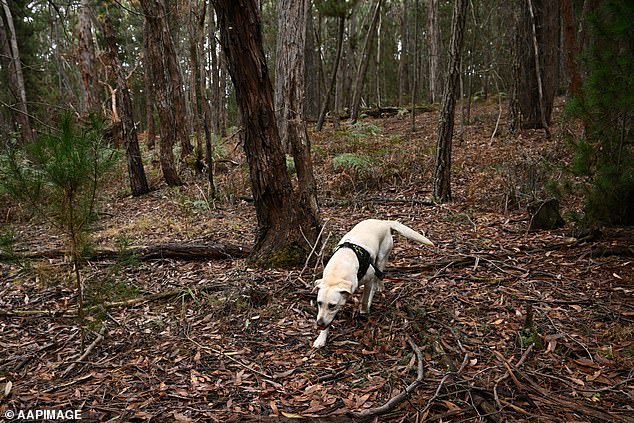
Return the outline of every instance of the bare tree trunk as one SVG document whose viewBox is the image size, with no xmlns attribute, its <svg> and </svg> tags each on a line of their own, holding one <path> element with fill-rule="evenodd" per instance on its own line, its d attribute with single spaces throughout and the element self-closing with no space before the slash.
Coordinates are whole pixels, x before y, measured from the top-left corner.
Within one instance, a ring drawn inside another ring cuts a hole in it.
<svg viewBox="0 0 634 423">
<path fill-rule="evenodd" d="M 412 135 L 416 129 L 416 94 L 418 87 L 418 72 L 417 68 L 418 62 L 418 41 L 419 25 L 418 20 L 419 4 L 419 0 L 415 0 L 414 13 L 414 18 L 415 22 L 414 29 L 414 40 L 413 53 L 412 57 L 414 58 L 413 62 L 413 66 L 411 66 L 412 72 L 411 97 L 411 123 L 410 128 Z"/>
<path fill-rule="evenodd" d="M 118 58 L 118 53 L 115 35 L 112 27 L 112 23 L 109 17 L 106 17 L 103 24 L 103 30 L 109 65 L 115 75 L 117 87 L 119 115 L 126 152 L 128 172 L 131 191 L 133 196 L 139 196 L 149 192 L 149 188 L 143 166 L 134 119 L 132 103 L 126 78 Z"/>
<path fill-rule="evenodd" d="M 305 61 L 303 56 L 307 33 L 306 16 L 306 8 L 310 6 L 310 0 L 297 0 L 290 2 L 278 2 L 277 72 L 276 88 L 278 127 L 282 144 L 293 157 L 297 174 L 299 203 L 300 211 L 306 219 L 311 221 L 310 226 L 316 228 L 320 227 L 316 182 L 314 178 L 311 153 L 310 142 L 307 132 L 305 113 Z"/>
<path fill-rule="evenodd" d="M 403 106 L 406 102 L 405 97 L 409 95 L 409 81 L 410 77 L 408 71 L 410 66 L 409 59 L 410 51 L 409 44 L 409 40 L 408 9 L 408 0 L 402 0 L 402 7 L 400 15 L 400 38 L 401 46 L 399 58 L 399 62 L 398 77 L 399 81 L 398 102 L 399 107 Z"/>
<path fill-rule="evenodd" d="M 80 106 L 80 110 L 82 114 L 87 114 L 96 111 L 97 107 L 97 95 L 95 89 L 97 77 L 96 72 L 96 55 L 92 29 L 90 0 L 81 0 L 78 28 L 79 48 L 79 58 L 82 83 L 82 100 Z"/>
<path fill-rule="evenodd" d="M 518 121 L 520 127 L 528 129 L 549 128 L 554 99 L 558 86 L 559 64 L 559 42 L 560 38 L 559 5 L 559 0 L 530 0 L 521 2 L 518 24 L 516 28 L 517 34 L 513 54 L 519 55 L 517 62 L 519 66 L 517 75 L 514 79 L 518 82 L 517 99 L 520 113 Z"/>
<path fill-rule="evenodd" d="M 380 15 L 382 0 L 378 0 L 373 15 L 372 20 L 369 27 L 364 44 L 362 54 L 358 64 L 356 75 L 354 82 L 353 94 L 351 108 L 351 118 L 354 123 L 357 120 L 361 101 L 361 95 L 363 88 L 365 78 L 370 60 L 371 51 L 376 34 L 376 30 Z"/>
<path fill-rule="evenodd" d="M 433 180 L 433 195 L 436 200 L 443 202 L 451 201 L 451 160 L 455 105 L 459 87 L 461 58 L 466 17 L 469 0 L 455 0 L 454 7 L 452 35 L 449 56 L 449 63 L 443 96 L 442 107 L 439 125 L 435 168 Z"/>
<path fill-rule="evenodd" d="M 313 20 L 312 5 L 311 7 L 312 0 L 308 0 L 306 11 L 306 37 L 304 58 L 306 71 L 305 74 L 306 99 L 305 104 L 305 118 L 307 121 L 316 122 L 319 116 L 320 106 L 320 93 L 319 68 L 320 60 L 319 55 L 315 48 L 315 30 Z"/>
<path fill-rule="evenodd" d="M 148 41 L 147 30 L 148 29 L 144 28 L 144 33 L 143 54 L 143 59 L 144 67 L 147 71 L 143 72 L 144 84 L 145 101 L 146 123 L 146 145 L 149 149 L 153 149 L 155 147 L 156 133 L 156 123 L 154 117 L 154 113 L 155 107 L 154 102 L 155 94 L 154 83 L 150 73 L 151 65 L 149 60 L 150 56 Z M 144 27 L 147 23 L 144 20 Z"/>
<path fill-rule="evenodd" d="M 187 118 L 182 114 L 183 108 L 179 110 L 175 107 L 175 91 L 182 90 L 182 85 L 178 85 L 180 81 L 172 79 L 167 73 L 169 57 L 175 62 L 175 53 L 166 19 L 166 11 L 164 0 L 140 0 L 145 16 L 145 35 L 148 39 L 148 60 L 155 85 L 155 96 L 160 125 L 160 163 L 164 178 L 167 184 L 171 186 L 181 185 L 182 182 L 176 170 L 173 149 L 175 144 L 180 138 Z"/>
<path fill-rule="evenodd" d="M 26 143 L 32 141 L 32 134 L 28 112 L 26 92 L 16 33 L 13 21 L 12 13 L 6 0 L 2 0 L 2 5 L 9 32 L 5 28 L 2 16 L 0 16 L 0 42 L 2 45 L 2 52 L 10 62 L 10 67 L 8 73 L 9 79 L 16 92 L 11 92 L 16 100 L 16 112 L 15 119 L 23 142 Z"/>
<path fill-rule="evenodd" d="M 439 62 L 440 58 L 440 43 L 441 39 L 440 35 L 439 12 L 439 4 L 438 0 L 429 0 L 428 29 L 429 59 L 429 98 L 431 103 L 436 103 L 440 98 L 441 91 Z"/>
<path fill-rule="evenodd" d="M 546 133 L 550 138 L 550 133 L 548 127 L 549 125 L 546 117 L 545 110 L 544 88 L 542 78 L 542 72 L 540 62 L 540 50 L 537 37 L 536 20 L 535 13 L 532 0 L 528 0 L 528 4 L 531 21 L 532 37 L 534 53 L 536 79 L 537 83 L 539 104 L 538 105 L 542 128 L 546 131 Z"/>
<path fill-rule="evenodd" d="M 226 129 L 225 90 L 226 86 L 225 81 L 223 53 L 218 50 L 218 46 L 216 38 L 217 23 L 217 19 L 211 3 L 209 3 L 209 29 L 208 40 L 210 47 L 210 65 L 211 70 L 210 87 L 210 101 L 213 108 L 211 113 L 213 132 L 220 136 L 226 136 Z"/>
<path fill-rule="evenodd" d="M 345 16 L 342 16 L 338 18 L 339 20 L 337 42 L 337 50 L 330 83 L 328 90 L 323 101 L 322 107 L 316 127 L 316 131 L 321 131 L 325 118 L 330 98 L 335 88 L 337 81 L 337 73 L 342 53 L 343 40 L 344 36 Z"/>
<path fill-rule="evenodd" d="M 581 92 L 582 79 L 576 57 L 579 51 L 576 40 L 573 9 L 572 0 L 561 0 L 561 12 L 563 28 L 563 39 L 567 72 L 570 79 L 570 92 L 572 96 L 579 96 Z"/>
<path fill-rule="evenodd" d="M 200 53 L 200 61 L 198 70 L 199 78 L 202 113 L 202 120 L 205 137 L 205 161 L 209 185 L 208 186 L 210 197 L 214 198 L 216 194 L 214 179 L 214 146 L 212 136 L 212 115 L 210 105 L 210 101 L 207 88 L 207 80 L 205 46 L 206 35 L 205 30 L 205 17 L 207 14 L 207 5 L 203 3 L 203 7 L 198 22 L 198 50 Z M 213 8 L 210 3 L 208 16 L 210 25 L 214 18 L 213 13 Z"/>
<path fill-rule="evenodd" d="M 379 109 L 382 105 L 382 93 L 381 84 L 383 81 L 382 74 L 383 76 L 382 67 L 382 62 L 381 58 L 382 54 L 382 40 L 381 36 L 382 32 L 382 25 L 383 19 L 380 13 L 378 22 L 376 26 L 376 43 L 375 66 L 375 76 L 376 100 L 376 104 Z"/>
<path fill-rule="evenodd" d="M 282 266 L 302 263 L 310 249 L 303 236 L 311 243 L 316 240 L 318 228 L 310 225 L 314 222 L 302 213 L 294 197 L 277 126 L 273 103 L 273 89 L 269 79 L 262 44 L 261 28 L 255 0 L 212 0 L 218 17 L 221 41 L 227 61 L 244 127 L 244 148 L 248 162 L 258 225 L 255 245 L 251 258 L 262 265 Z"/>
<path fill-rule="evenodd" d="M 197 9 L 197 2 L 189 2 L 189 17 L 188 21 L 189 41 L 190 68 L 190 105 L 195 135 L 196 133 L 196 167 L 197 171 L 202 172 L 204 165 L 204 151 L 205 151 L 203 131 L 203 114 L 198 91 L 199 85 L 199 63 L 198 42 L 199 36 L 197 32 L 199 28 L 197 21 L 197 16 L 199 12 Z M 205 6 L 203 3 L 203 23 L 204 17 Z"/>
</svg>

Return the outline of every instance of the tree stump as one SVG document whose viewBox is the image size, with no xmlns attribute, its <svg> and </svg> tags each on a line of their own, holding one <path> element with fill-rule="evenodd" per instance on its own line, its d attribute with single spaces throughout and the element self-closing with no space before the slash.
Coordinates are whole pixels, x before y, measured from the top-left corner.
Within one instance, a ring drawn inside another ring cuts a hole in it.
<svg viewBox="0 0 634 423">
<path fill-rule="evenodd" d="M 551 199 L 547 200 L 536 200 L 528 205 L 527 209 L 529 216 L 529 230 L 554 229 L 562 227 L 565 223 L 565 222 L 561 216 L 559 209 L 559 203 L 557 199 Z"/>
</svg>

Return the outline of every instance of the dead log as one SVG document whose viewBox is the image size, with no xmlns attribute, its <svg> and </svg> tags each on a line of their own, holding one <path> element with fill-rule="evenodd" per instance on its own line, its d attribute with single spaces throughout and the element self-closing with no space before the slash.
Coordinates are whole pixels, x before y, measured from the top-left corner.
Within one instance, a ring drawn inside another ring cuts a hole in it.
<svg viewBox="0 0 634 423">
<path fill-rule="evenodd" d="M 144 246 L 132 247 L 124 251 L 107 248 L 93 250 L 85 259 L 92 260 L 98 260 L 117 259 L 123 255 L 133 256 L 142 261 L 166 259 L 197 261 L 244 258 L 250 254 L 249 248 L 231 244 L 194 244 L 166 243 L 152 246 Z M 10 255 L 0 253 L 0 261 L 20 259 L 62 259 L 69 253 L 64 249 L 52 249 L 50 250 L 25 252 L 16 252 Z"/>
<path fill-rule="evenodd" d="M 141 260 L 168 259 L 189 260 L 195 261 L 198 260 L 210 260 L 240 258 L 244 258 L 249 255 L 250 250 L 244 247 L 230 244 L 216 244 L 212 245 L 167 243 L 149 247 L 142 247 L 137 251 L 132 251 L 138 255 Z"/>
</svg>

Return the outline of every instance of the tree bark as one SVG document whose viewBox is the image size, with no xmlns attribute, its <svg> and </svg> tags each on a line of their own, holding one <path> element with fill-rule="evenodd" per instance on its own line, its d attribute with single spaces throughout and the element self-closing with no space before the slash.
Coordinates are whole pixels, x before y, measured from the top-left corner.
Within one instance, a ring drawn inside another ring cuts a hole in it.
<svg viewBox="0 0 634 423">
<path fill-rule="evenodd" d="M 443 202 L 451 201 L 451 160 L 455 105 L 459 87 L 461 58 L 467 9 L 469 0 L 455 0 L 454 6 L 452 35 L 449 56 L 449 63 L 443 95 L 442 108 L 439 126 L 435 168 L 433 180 L 433 195 L 436 200 Z"/>
<path fill-rule="evenodd" d="M 176 142 L 181 140 L 186 134 L 184 129 L 186 120 L 184 113 L 184 105 L 178 108 L 175 105 L 178 97 L 182 97 L 182 85 L 179 78 L 171 73 L 167 73 L 171 63 L 172 68 L 176 67 L 176 55 L 169 31 L 164 0 L 140 0 L 145 17 L 145 35 L 148 40 L 148 60 L 155 87 L 155 93 L 156 105 L 159 116 L 160 126 L 160 163 L 164 178 L 167 184 L 171 186 L 181 185 L 182 182 L 176 170 L 173 149 Z"/>
<path fill-rule="evenodd" d="M 82 94 L 80 106 L 80 111 L 85 115 L 96 111 L 97 105 L 97 95 L 95 89 L 97 77 L 96 72 L 96 55 L 92 29 L 90 0 L 81 0 L 78 28 L 78 41 L 80 69 L 82 84 Z"/>
<path fill-rule="evenodd" d="M 559 0 L 532 0 L 521 2 L 519 17 L 519 23 L 516 27 L 517 34 L 514 49 L 514 54 L 518 55 L 518 64 L 517 75 L 514 79 L 518 82 L 517 98 L 519 113 L 518 126 L 525 129 L 546 129 L 550 123 L 554 99 L 558 87 L 560 26 L 559 19 Z"/>
<path fill-rule="evenodd" d="M 152 67 L 149 58 L 150 60 L 151 55 L 149 43 L 149 38 L 147 35 L 147 21 L 144 21 L 143 54 L 143 62 L 145 70 L 143 73 L 145 100 L 146 126 L 146 145 L 149 149 L 153 149 L 155 147 L 156 139 L 156 125 L 154 113 L 155 107 L 154 99 L 155 97 L 155 90 L 151 70 Z"/>
<path fill-rule="evenodd" d="M 226 89 L 223 52 L 219 51 L 216 37 L 217 23 L 217 18 L 213 9 L 213 5 L 209 3 L 210 12 L 209 10 L 208 40 L 210 47 L 210 66 L 211 64 L 210 98 L 212 109 L 212 114 L 211 112 L 213 132 L 222 137 L 226 136 L 226 112 L 225 87 Z"/>
<path fill-rule="evenodd" d="M 24 143 L 30 142 L 33 138 L 30 123 L 28 111 L 25 85 L 16 34 L 11 11 L 6 0 L 2 0 L 2 5 L 7 24 L 8 30 L 5 28 L 2 16 L 0 16 L 0 44 L 2 44 L 2 53 L 10 62 L 8 77 L 16 92 L 11 92 L 16 100 L 16 110 L 15 121 L 18 126 L 18 130 Z"/>
<path fill-rule="evenodd" d="M 354 82 L 353 90 L 352 103 L 350 108 L 351 112 L 351 119 L 353 123 L 357 121 L 361 99 L 361 95 L 363 88 L 365 78 L 370 60 L 371 51 L 376 33 L 376 28 L 380 17 L 382 0 L 378 0 L 373 15 L 372 20 L 367 33 L 363 48 L 362 54 L 358 64 L 356 75 Z"/>
<path fill-rule="evenodd" d="M 311 249 L 304 240 L 304 236 L 311 242 L 315 241 L 318 229 L 311 226 L 311 220 L 301 213 L 293 196 L 291 182 L 287 170 L 273 105 L 273 90 L 268 74 L 262 43 L 261 27 L 255 0 L 212 0 L 219 20 L 220 38 L 235 91 L 244 129 L 244 148 L 249 166 L 251 183 L 258 224 L 255 246 L 251 257 L 257 264 L 269 266 L 299 265 Z"/>
<path fill-rule="evenodd" d="M 199 13 L 197 9 L 197 2 L 192 1 L 188 2 L 189 10 L 188 28 L 189 34 L 190 84 L 190 107 L 192 116 L 194 131 L 196 135 L 196 145 L 195 154 L 197 171 L 202 172 L 204 165 L 204 160 L 205 144 L 203 132 L 203 114 L 201 100 L 198 90 L 199 86 L 199 61 L 198 42 L 199 38 L 198 31 L 200 27 L 197 17 Z M 203 12 L 202 19 L 204 24 L 204 18 L 205 4 L 202 8 Z"/>
<path fill-rule="evenodd" d="M 106 17 L 103 24 L 103 31 L 105 42 L 109 65 L 116 78 L 118 101 L 118 115 L 120 119 L 123 138 L 126 151 L 128 173 L 131 192 L 133 196 L 139 196 L 149 192 L 149 188 L 142 161 L 134 119 L 132 102 L 126 78 L 118 58 L 116 40 L 110 17 Z"/>
<path fill-rule="evenodd" d="M 306 8 L 310 7 L 310 0 L 298 0 L 290 2 L 278 2 L 277 72 L 276 107 L 278 122 L 278 128 L 282 144 L 293 157 L 297 176 L 300 213 L 310 222 L 309 226 L 318 231 L 320 227 L 319 212 L 317 197 L 317 189 L 313 171 L 310 142 L 307 132 L 305 113 L 305 61 L 303 55 L 307 37 Z"/>
<path fill-rule="evenodd" d="M 578 46 L 575 34 L 575 30 L 573 9 L 572 0 L 561 0 L 561 11 L 563 30 L 563 39 L 567 72 L 570 79 L 570 94 L 573 96 L 579 96 L 581 93 L 582 78 L 577 61 Z"/>
<path fill-rule="evenodd" d="M 440 98 L 441 91 L 439 62 L 440 58 L 440 44 L 441 38 L 440 34 L 439 13 L 439 5 L 438 0 L 429 0 L 428 30 L 429 60 L 429 99 L 432 104 L 437 102 Z"/>
<path fill-rule="evenodd" d="M 400 40 L 401 44 L 400 49 L 398 75 L 399 84 L 398 97 L 398 106 L 400 107 L 406 104 L 405 98 L 409 95 L 409 82 L 410 78 L 409 67 L 409 58 L 410 52 L 409 46 L 410 42 L 408 12 L 408 0 L 402 0 L 402 7 L 400 15 Z"/>
</svg>

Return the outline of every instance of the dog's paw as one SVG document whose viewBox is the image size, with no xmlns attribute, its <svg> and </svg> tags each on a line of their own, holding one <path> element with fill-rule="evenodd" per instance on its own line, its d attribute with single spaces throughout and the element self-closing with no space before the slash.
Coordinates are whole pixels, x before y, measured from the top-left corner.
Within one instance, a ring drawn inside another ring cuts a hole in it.
<svg viewBox="0 0 634 423">
<path fill-rule="evenodd" d="M 327 329 L 323 330 L 315 340 L 313 344 L 313 348 L 317 349 L 322 347 L 325 345 L 328 334 Z"/>
</svg>

